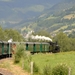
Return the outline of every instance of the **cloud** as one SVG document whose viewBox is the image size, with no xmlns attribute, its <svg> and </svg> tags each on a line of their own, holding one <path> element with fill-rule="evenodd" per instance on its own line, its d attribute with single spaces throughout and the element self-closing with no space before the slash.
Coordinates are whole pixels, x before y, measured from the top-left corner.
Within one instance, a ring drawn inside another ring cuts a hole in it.
<svg viewBox="0 0 75 75">
<path fill-rule="evenodd" d="M 7 2 L 11 2 L 13 0 L 0 0 L 0 1 Z"/>
</svg>

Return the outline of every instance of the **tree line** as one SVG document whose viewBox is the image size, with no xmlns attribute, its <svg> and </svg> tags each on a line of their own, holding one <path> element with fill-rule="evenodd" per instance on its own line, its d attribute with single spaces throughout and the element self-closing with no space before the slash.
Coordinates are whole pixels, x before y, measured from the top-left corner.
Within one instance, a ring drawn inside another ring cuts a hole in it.
<svg viewBox="0 0 75 75">
<path fill-rule="evenodd" d="M 14 39 L 12 40 L 17 42 L 18 40 L 18 42 L 23 41 L 24 41 L 24 39 L 22 35 L 16 30 L 12 29 L 6 29 L 4 30 L 1 26 L 0 29 L 0 40 L 3 41 L 8 41 L 10 39 Z"/>
<path fill-rule="evenodd" d="M 44 30 L 42 30 L 36 33 L 33 33 L 33 35 L 40 35 L 50 37 L 53 41 L 54 42 L 58 41 L 57 42 L 60 47 L 60 51 L 62 52 L 69 51 L 74 51 L 75 49 L 75 38 L 70 37 L 66 36 L 68 35 L 62 32 L 57 33 L 56 36 L 52 37 L 51 37 L 50 33 Z M 16 30 L 12 29 L 2 29 L 2 27 L 0 27 L 0 40 L 3 41 L 7 41 L 12 38 L 14 40 L 12 41 L 19 42 L 24 42 L 25 40 L 21 34 Z M 45 42 L 47 42 L 46 40 Z"/>
<path fill-rule="evenodd" d="M 44 30 L 39 30 L 39 31 L 33 34 L 34 35 L 39 35 L 46 36 L 52 39 L 54 41 L 52 42 L 57 42 L 58 46 L 59 45 L 61 53 L 62 52 L 71 51 L 75 51 L 75 38 L 73 37 L 70 36 L 72 35 L 69 36 L 66 34 L 62 32 L 57 33 L 56 36 L 52 37 L 51 37 L 50 33 Z M 43 41 L 46 42 L 50 42 L 48 41 Z M 31 41 L 32 41 L 32 40 L 31 39 Z M 37 41 L 38 41 L 38 40 L 37 39 Z"/>
<path fill-rule="evenodd" d="M 49 37 L 54 41 L 52 42 L 57 42 L 58 46 L 59 45 L 61 53 L 62 52 L 71 51 L 75 51 L 75 37 L 68 36 L 68 35 L 62 32 L 57 33 L 56 36 L 52 37 L 51 37 L 50 33 L 44 30 L 40 30 L 42 31 L 37 32 L 37 34 L 42 35 Z"/>
<path fill-rule="evenodd" d="M 69 37 L 64 33 L 61 32 L 59 33 L 54 37 L 54 41 L 57 41 L 59 46 L 60 46 L 60 50 L 61 52 L 70 51 L 75 51 L 75 38 L 71 38 Z"/>
</svg>

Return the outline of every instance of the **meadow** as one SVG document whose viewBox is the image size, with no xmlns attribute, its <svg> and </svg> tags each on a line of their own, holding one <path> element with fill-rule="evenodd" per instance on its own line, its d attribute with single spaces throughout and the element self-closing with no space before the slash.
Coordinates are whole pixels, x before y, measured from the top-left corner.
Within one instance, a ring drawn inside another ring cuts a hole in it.
<svg viewBox="0 0 75 75">
<path fill-rule="evenodd" d="M 51 67 L 52 68 L 58 65 L 59 64 L 66 64 L 70 69 L 71 67 L 71 75 L 75 75 L 75 52 L 74 51 L 72 52 L 67 52 L 55 53 L 56 54 L 52 53 L 48 53 L 44 54 L 41 53 L 32 55 L 32 61 L 36 63 L 36 64 L 39 68 L 40 72 L 44 71 L 43 70 L 43 67 L 46 65 L 50 65 Z"/>
</svg>

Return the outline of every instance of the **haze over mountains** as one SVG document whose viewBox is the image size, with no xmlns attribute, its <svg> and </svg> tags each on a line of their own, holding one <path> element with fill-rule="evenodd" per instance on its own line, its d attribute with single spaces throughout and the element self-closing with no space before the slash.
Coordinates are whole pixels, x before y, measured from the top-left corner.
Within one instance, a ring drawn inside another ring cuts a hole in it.
<svg viewBox="0 0 75 75">
<path fill-rule="evenodd" d="M 37 31 L 43 29 L 44 29 L 50 32 L 55 32 L 59 31 L 72 30 L 70 31 L 74 30 L 75 24 L 74 19 L 75 21 L 75 0 L 0 0 L 0 25 L 4 28 L 13 28 L 20 29 L 24 30 L 24 29 Z"/>
<path fill-rule="evenodd" d="M 4 27 L 8 27 L 12 24 L 17 24 L 21 22 L 21 21 L 25 21 L 26 19 L 26 21 L 30 19 L 31 17 L 31 19 L 34 18 L 41 13 L 46 9 L 50 8 L 50 7 L 60 1 L 60 0 L 55 1 L 51 0 L 0 0 L 0 25 L 2 25 Z"/>
</svg>

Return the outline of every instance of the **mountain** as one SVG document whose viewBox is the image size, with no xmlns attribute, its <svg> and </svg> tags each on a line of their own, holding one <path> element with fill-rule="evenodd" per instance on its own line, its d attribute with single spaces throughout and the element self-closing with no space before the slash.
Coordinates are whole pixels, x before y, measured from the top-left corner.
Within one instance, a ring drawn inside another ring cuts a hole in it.
<svg viewBox="0 0 75 75">
<path fill-rule="evenodd" d="M 39 16 L 38 17 L 36 21 L 28 25 L 30 26 L 27 26 L 35 31 L 43 30 L 43 29 L 49 32 L 50 32 L 51 35 L 53 35 L 61 31 L 63 31 L 63 32 L 68 34 L 66 35 L 72 34 L 70 33 L 74 33 L 75 29 L 75 1 L 73 0 L 65 0 L 67 1 L 63 1 L 54 5 L 54 6 L 49 9 L 47 9 L 44 13 Z"/>
<path fill-rule="evenodd" d="M 0 0 L 0 25 L 4 28 L 13 28 L 11 27 L 16 28 L 13 26 L 18 26 L 18 24 L 21 24 L 24 20 L 26 22 L 27 20 L 27 22 L 33 19 L 35 19 L 35 17 L 39 15 L 45 10 L 50 8 L 55 4 L 59 2 L 60 0 L 55 1 L 51 0 Z"/>
<path fill-rule="evenodd" d="M 0 0 L 0 25 L 4 28 L 14 28 L 22 30 L 22 32 L 25 32 L 31 30 L 36 31 L 43 30 L 43 29 L 49 32 L 51 33 L 49 34 L 55 34 L 59 32 L 60 31 L 62 31 L 66 33 L 71 34 L 73 31 L 74 33 L 75 24 L 74 19 L 75 21 L 75 0 L 55 0 L 57 1 L 51 0 L 31 0 L 33 1 L 29 0 L 12 0 L 14 1 L 10 0 Z"/>
</svg>

